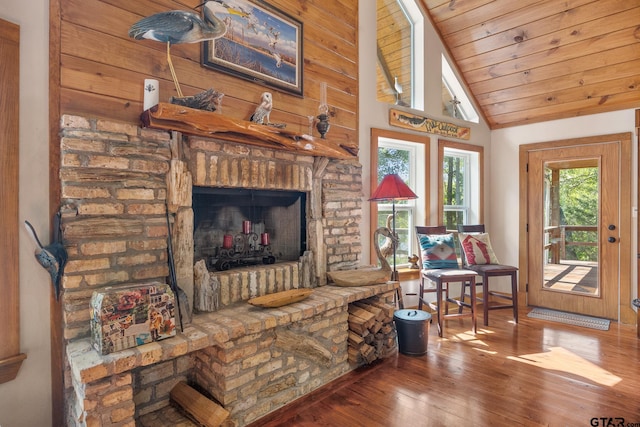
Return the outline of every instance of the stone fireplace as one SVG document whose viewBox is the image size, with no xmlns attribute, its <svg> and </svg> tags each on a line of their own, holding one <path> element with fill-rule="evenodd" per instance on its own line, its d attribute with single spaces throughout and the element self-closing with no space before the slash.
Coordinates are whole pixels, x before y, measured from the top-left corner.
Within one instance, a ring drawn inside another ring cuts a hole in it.
<svg viewBox="0 0 640 427">
<path fill-rule="evenodd" d="M 169 391 L 180 379 L 197 385 L 231 413 L 232 422 L 242 426 L 353 369 L 347 359 L 347 305 L 364 298 L 392 299 L 393 283 L 356 289 L 327 286 L 326 271 L 353 268 L 360 263 L 361 247 L 359 233 L 362 197 L 361 168 L 356 160 L 337 160 L 143 128 L 117 122 L 66 115 L 61 120 L 61 182 L 63 239 L 69 256 L 62 282 L 64 315 L 62 331 L 66 347 L 66 396 L 68 425 L 135 425 L 169 407 Z M 88 307 L 93 291 L 111 287 L 167 281 L 169 275 L 168 242 L 170 228 L 177 282 L 193 303 L 194 265 L 201 258 L 213 256 L 209 269 L 219 283 L 219 310 L 194 314 L 193 319 L 176 337 L 102 356 L 91 348 Z M 268 233 L 275 258 L 274 263 L 253 262 L 218 272 L 214 267 L 225 235 L 243 233 L 243 221 L 251 221 L 251 231 L 259 241 L 263 233 Z M 253 297 L 295 288 L 314 288 L 314 293 L 305 301 L 276 309 L 263 310 L 245 303 Z M 225 199 L 232 190 L 240 194 L 240 201 L 221 204 L 232 214 L 206 218 L 222 203 L 206 203 L 207 199 Z M 291 346 L 292 337 L 314 349 L 305 353 Z M 201 231 L 202 222 L 222 223 Z M 281 219 L 288 227 L 276 228 L 273 223 Z M 300 222 L 294 225 L 293 214 Z"/>
</svg>

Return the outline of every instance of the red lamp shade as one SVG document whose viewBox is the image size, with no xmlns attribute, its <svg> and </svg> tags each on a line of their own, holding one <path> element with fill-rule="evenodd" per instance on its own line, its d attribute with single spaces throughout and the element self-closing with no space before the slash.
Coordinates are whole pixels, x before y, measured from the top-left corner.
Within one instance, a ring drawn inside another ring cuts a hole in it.
<svg viewBox="0 0 640 427">
<path fill-rule="evenodd" d="M 383 179 L 375 191 L 373 192 L 369 201 L 400 200 L 416 199 L 418 197 L 405 183 L 399 175 L 395 174 L 388 174 Z"/>
</svg>

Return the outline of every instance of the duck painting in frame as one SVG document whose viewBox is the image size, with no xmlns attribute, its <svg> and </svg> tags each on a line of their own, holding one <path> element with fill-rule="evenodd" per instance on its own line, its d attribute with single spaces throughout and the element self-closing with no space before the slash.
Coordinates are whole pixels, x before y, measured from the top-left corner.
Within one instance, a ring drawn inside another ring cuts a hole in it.
<svg viewBox="0 0 640 427">
<path fill-rule="evenodd" d="M 262 1 L 258 0 L 209 0 L 221 4 L 216 9 L 216 16 L 226 24 L 227 30 L 224 36 L 215 40 L 209 40 L 203 43 L 202 65 L 220 71 L 300 96 L 303 92 L 302 61 L 302 23 Z"/>
</svg>

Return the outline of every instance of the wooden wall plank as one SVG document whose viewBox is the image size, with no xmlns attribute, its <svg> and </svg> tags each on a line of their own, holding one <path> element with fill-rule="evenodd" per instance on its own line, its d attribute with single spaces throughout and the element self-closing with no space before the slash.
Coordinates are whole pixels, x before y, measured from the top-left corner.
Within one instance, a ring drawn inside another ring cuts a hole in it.
<svg viewBox="0 0 640 427">
<path fill-rule="evenodd" d="M 160 80 L 161 97 L 165 100 L 177 94 L 166 61 L 166 50 L 163 44 L 147 40 L 136 41 L 129 38 L 127 34 L 129 27 L 143 16 L 171 9 L 187 10 L 199 5 L 200 1 L 184 0 L 178 1 L 74 0 L 61 0 L 60 48 L 61 54 L 61 111 L 82 114 L 83 109 L 97 116 L 137 122 L 142 98 L 142 82 L 146 77 Z M 301 97 L 200 66 L 201 44 L 187 44 L 171 46 L 172 58 L 177 75 L 186 96 L 212 87 L 224 93 L 223 114 L 236 118 L 246 119 L 252 114 L 262 91 L 271 91 L 274 97 L 274 112 L 271 120 L 286 120 L 287 125 L 308 128 L 308 115 L 317 115 L 320 82 L 327 82 L 329 103 L 332 111 L 330 137 L 356 145 L 358 76 L 357 43 L 357 4 L 345 0 L 307 1 L 303 6 L 282 0 L 269 3 L 303 23 L 303 85 L 304 93 Z M 105 107 L 100 114 L 102 102 Z"/>
</svg>

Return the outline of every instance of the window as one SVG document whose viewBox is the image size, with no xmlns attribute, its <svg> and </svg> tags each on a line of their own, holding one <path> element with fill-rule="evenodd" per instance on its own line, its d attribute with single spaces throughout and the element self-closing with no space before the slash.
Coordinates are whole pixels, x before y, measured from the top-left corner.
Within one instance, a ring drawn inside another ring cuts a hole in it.
<svg viewBox="0 0 640 427">
<path fill-rule="evenodd" d="M 438 223 L 446 226 L 447 230 L 456 231 L 458 224 L 477 224 L 483 222 L 482 208 L 483 192 L 483 147 L 469 144 L 440 140 L 438 152 L 439 160 L 439 169 Z"/>
<path fill-rule="evenodd" d="M 449 63 L 444 55 L 441 56 L 442 66 L 442 84 L 443 88 L 442 92 L 443 114 L 451 117 L 458 118 L 475 123 L 479 123 L 479 117 Z"/>
<path fill-rule="evenodd" d="M 420 9 L 414 0 L 377 0 L 377 99 L 382 102 L 420 109 L 424 109 L 424 17 Z"/>
<path fill-rule="evenodd" d="M 395 220 L 396 232 L 399 238 L 399 244 L 396 250 L 396 266 L 400 268 L 408 266 L 408 256 L 418 252 L 417 243 L 413 230 L 415 225 L 428 224 L 428 212 L 427 208 L 429 198 L 427 180 L 428 174 L 429 138 L 425 136 L 419 136 L 377 129 L 372 129 L 371 175 L 371 191 L 373 192 L 384 176 L 391 173 L 397 173 L 418 196 L 416 200 L 399 201 L 395 203 L 396 216 Z M 371 203 L 371 236 L 378 227 L 392 226 L 392 204 L 388 202 Z M 371 259 L 373 263 L 377 258 L 371 243 Z M 386 258 L 393 266 L 393 254 Z M 383 248 L 385 241 L 380 241 L 379 245 Z"/>
</svg>

